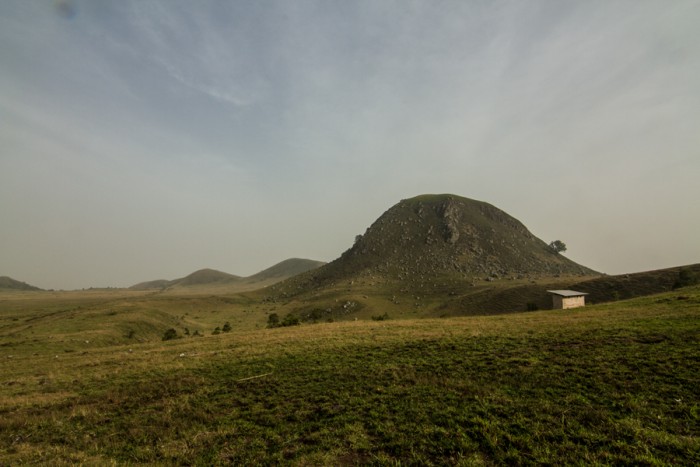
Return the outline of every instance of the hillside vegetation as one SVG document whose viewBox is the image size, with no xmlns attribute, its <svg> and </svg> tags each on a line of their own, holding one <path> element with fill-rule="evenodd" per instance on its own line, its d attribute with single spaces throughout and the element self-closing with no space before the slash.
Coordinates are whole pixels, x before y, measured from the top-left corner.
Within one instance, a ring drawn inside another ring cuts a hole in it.
<svg viewBox="0 0 700 467">
<path fill-rule="evenodd" d="M 117 295 L 88 293 L 65 296 L 60 303 L 20 297 L 0 301 L 0 330 L 3 344 L 0 359 L 0 464 L 169 464 L 212 465 L 235 464 L 355 465 L 418 464 L 425 465 L 582 464 L 693 465 L 700 464 L 700 290 L 696 285 L 660 295 L 566 311 L 542 311 L 504 315 L 437 319 L 333 322 L 273 329 L 243 330 L 234 326 L 231 333 L 117 345 L 84 338 L 92 326 L 112 327 L 135 317 L 128 305 L 146 307 L 146 295 L 135 294 L 117 300 Z M 180 306 L 168 316 L 153 312 L 153 321 L 183 318 L 186 309 L 212 303 L 213 298 L 165 298 L 164 309 Z M 230 319 L 251 304 L 230 302 L 228 311 L 212 313 L 212 323 Z M 113 315 L 99 314 L 111 298 Z"/>
</svg>

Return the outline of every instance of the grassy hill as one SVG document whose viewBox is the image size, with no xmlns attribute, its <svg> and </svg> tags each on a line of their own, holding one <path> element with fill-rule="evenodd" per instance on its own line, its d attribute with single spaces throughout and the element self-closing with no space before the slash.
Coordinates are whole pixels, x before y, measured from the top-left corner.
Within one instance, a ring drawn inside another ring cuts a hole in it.
<svg viewBox="0 0 700 467">
<path fill-rule="evenodd" d="M 42 289 L 28 284 L 24 282 L 19 281 L 7 276 L 0 276 L 0 290 L 8 290 L 29 291 L 36 290 L 34 291 L 42 290 Z"/>
<path fill-rule="evenodd" d="M 691 265 L 613 276 L 604 276 L 576 283 L 571 288 L 584 291 L 589 293 L 588 301 L 596 303 L 619 300 L 669 291 L 680 286 L 697 284 L 700 280 L 700 263 Z"/>
<path fill-rule="evenodd" d="M 208 284 L 227 283 L 233 283 L 242 279 L 238 276 L 211 269 L 202 269 L 192 273 L 185 277 L 176 281 L 175 283 L 170 286 L 175 287 L 184 287 Z"/>
<path fill-rule="evenodd" d="M 493 316 L 324 323 L 273 329 L 234 326 L 231 333 L 182 338 L 164 342 L 156 338 L 119 343 L 98 340 L 98 330 L 109 336 L 137 317 L 156 327 L 229 320 L 262 313 L 271 303 L 260 304 L 252 295 L 224 297 L 157 297 L 141 292 L 38 293 L 0 301 L 0 434 L 0 464 L 158 464 L 435 465 L 572 464 L 695 465 L 700 464 L 700 287 L 694 286 L 648 297 L 564 311 L 542 311 Z"/>
</svg>

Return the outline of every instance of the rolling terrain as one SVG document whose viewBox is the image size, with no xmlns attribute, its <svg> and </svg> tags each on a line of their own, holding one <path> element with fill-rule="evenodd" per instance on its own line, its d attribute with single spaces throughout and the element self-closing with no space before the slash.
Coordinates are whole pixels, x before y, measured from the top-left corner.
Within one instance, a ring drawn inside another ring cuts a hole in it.
<svg viewBox="0 0 700 467">
<path fill-rule="evenodd" d="M 233 322 L 252 303 L 219 303 L 223 308 L 211 313 L 214 297 L 161 297 L 160 307 L 143 292 L 86 292 L 64 295 L 62 302 L 51 301 L 48 293 L 25 292 L 0 303 L 0 463 L 10 465 L 37 464 L 174 464 L 207 465 L 235 464 L 356 465 L 418 464 L 427 465 L 579 464 L 696 465 L 700 462 L 700 365 L 700 287 L 691 286 L 658 295 L 564 311 L 540 311 L 493 316 L 324 323 L 273 329 L 234 327 L 230 333 L 181 336 L 174 340 L 140 339 L 149 326 L 180 325 L 197 316 L 213 323 Z M 121 334 L 137 319 L 141 326 L 132 337 Z"/>
<path fill-rule="evenodd" d="M 192 294 L 229 293 L 240 292 L 265 287 L 299 274 L 321 266 L 326 263 L 307 259 L 291 258 L 276 264 L 251 276 L 242 277 L 211 269 L 202 269 L 194 272 L 182 278 L 173 280 L 156 280 L 139 283 L 128 288 L 131 290 L 140 291 L 147 290 L 182 295 Z"/>
</svg>

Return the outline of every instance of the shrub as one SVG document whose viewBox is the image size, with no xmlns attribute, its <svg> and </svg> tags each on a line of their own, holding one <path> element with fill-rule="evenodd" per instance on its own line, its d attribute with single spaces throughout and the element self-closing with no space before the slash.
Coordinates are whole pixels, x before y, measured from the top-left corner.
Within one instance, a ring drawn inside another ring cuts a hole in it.
<svg viewBox="0 0 700 467">
<path fill-rule="evenodd" d="M 273 313 L 268 316 L 268 322 L 267 327 L 270 328 L 278 327 L 280 325 L 279 322 L 279 317 L 277 313 Z"/>
<path fill-rule="evenodd" d="M 290 326 L 297 325 L 301 322 L 300 321 L 298 317 L 291 313 L 287 315 L 286 315 L 282 321 L 280 326 Z"/>
<path fill-rule="evenodd" d="M 232 329 L 232 328 L 229 322 L 227 322 L 223 325 L 222 332 L 226 333 L 231 331 Z"/>
<path fill-rule="evenodd" d="M 691 269 L 687 268 L 683 268 L 679 271 L 677 280 L 673 283 L 673 289 L 681 288 L 698 284 L 699 280 L 697 275 Z"/>
<path fill-rule="evenodd" d="M 176 339 L 178 338 L 177 332 L 174 328 L 170 328 L 164 332 L 162 339 L 164 341 Z"/>
<path fill-rule="evenodd" d="M 381 321 L 388 320 L 389 318 L 389 316 L 387 312 L 386 311 L 383 315 L 373 316 L 372 315 L 372 320 L 377 321 Z"/>
<path fill-rule="evenodd" d="M 324 310 L 320 308 L 315 308 L 310 311 L 308 315 L 308 319 L 314 322 L 316 322 L 321 319 L 322 319 L 325 314 Z"/>
</svg>

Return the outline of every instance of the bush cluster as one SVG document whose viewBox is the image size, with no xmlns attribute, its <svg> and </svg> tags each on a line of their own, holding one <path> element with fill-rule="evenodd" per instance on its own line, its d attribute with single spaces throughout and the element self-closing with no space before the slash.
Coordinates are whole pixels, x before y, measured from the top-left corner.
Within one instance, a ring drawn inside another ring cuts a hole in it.
<svg viewBox="0 0 700 467">
<path fill-rule="evenodd" d="M 380 315 L 372 316 L 372 320 L 377 321 L 382 321 L 390 319 L 388 313 L 385 312 L 383 315 Z"/>
<path fill-rule="evenodd" d="M 300 320 L 297 316 L 292 313 L 288 314 L 280 321 L 279 315 L 277 313 L 273 313 L 268 316 L 267 328 L 283 327 L 292 326 L 300 324 Z"/>
<path fill-rule="evenodd" d="M 219 327 L 217 326 L 212 333 L 213 335 L 217 335 L 223 332 L 225 333 L 229 332 L 233 329 L 232 328 L 229 322 L 227 322 L 222 326 L 224 327 Z"/>
<path fill-rule="evenodd" d="M 687 268 L 682 268 L 679 272 L 677 280 L 673 283 L 673 289 L 681 288 L 698 284 L 700 280 L 697 275 L 691 269 Z"/>
</svg>

